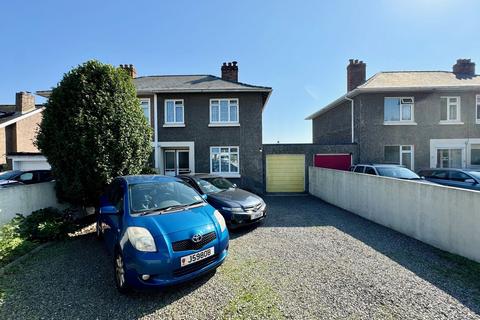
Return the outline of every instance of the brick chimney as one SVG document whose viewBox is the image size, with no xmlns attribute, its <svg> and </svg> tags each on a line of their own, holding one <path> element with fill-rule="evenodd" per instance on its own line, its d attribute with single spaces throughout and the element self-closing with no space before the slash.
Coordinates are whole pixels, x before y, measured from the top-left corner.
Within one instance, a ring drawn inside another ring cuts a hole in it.
<svg viewBox="0 0 480 320">
<path fill-rule="evenodd" d="M 136 78 L 137 74 L 135 67 L 131 64 L 126 64 L 124 65 L 120 64 L 120 68 L 124 69 L 129 74 L 131 78 Z"/>
<path fill-rule="evenodd" d="M 470 60 L 472 59 L 458 59 L 455 65 L 453 65 L 453 73 L 455 73 L 457 77 L 470 77 L 475 76 L 475 63 Z"/>
<path fill-rule="evenodd" d="M 228 62 L 228 64 L 224 62 L 221 68 L 221 79 L 229 81 L 238 82 L 238 70 L 237 61 L 231 61 L 233 62 Z"/>
<path fill-rule="evenodd" d="M 22 114 L 32 110 L 35 108 L 35 97 L 29 92 L 17 92 L 16 95 L 16 102 L 15 111 L 18 112 L 22 113 Z"/>
<path fill-rule="evenodd" d="M 347 88 L 348 92 L 352 91 L 353 90 L 364 83 L 365 83 L 366 79 L 366 64 L 362 61 L 351 59 L 349 60 L 349 64 L 347 67 Z"/>
</svg>

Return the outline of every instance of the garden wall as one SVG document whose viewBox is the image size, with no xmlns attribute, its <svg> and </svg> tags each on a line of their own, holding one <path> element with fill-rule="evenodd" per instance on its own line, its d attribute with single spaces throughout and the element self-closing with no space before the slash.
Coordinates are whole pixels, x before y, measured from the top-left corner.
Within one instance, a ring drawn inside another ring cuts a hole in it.
<svg viewBox="0 0 480 320">
<path fill-rule="evenodd" d="M 55 182 L 46 182 L 37 184 L 12 186 L 4 188 L 0 188 L 0 226 L 8 222 L 18 213 L 25 215 L 31 214 L 31 212 L 48 207 L 53 207 L 61 209 L 65 208 L 67 206 L 58 203 L 55 191 Z"/>
<path fill-rule="evenodd" d="M 309 192 L 327 202 L 431 245 L 443 250 L 460 255 L 480 262 L 480 192 L 443 186 L 342 171 L 310 167 L 309 172 L 310 179 Z"/>
</svg>

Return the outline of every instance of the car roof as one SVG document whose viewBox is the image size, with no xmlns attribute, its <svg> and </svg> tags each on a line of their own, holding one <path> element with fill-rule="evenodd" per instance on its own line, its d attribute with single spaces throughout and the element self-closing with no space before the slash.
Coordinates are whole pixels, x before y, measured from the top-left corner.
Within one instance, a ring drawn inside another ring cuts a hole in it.
<svg viewBox="0 0 480 320">
<path fill-rule="evenodd" d="M 364 166 L 381 167 L 403 167 L 402 165 L 394 164 L 375 164 L 369 163 L 367 164 L 358 164 L 355 166 Z"/>
<path fill-rule="evenodd" d="M 178 177 L 186 177 L 202 179 L 205 178 L 220 178 L 220 176 L 206 173 L 195 173 L 197 174 L 192 174 L 178 175 Z"/>
<path fill-rule="evenodd" d="M 153 182 L 168 182 L 179 181 L 179 179 L 175 177 L 160 175 L 127 175 L 129 176 L 125 176 L 117 177 L 124 180 L 128 184 L 150 183 Z"/>
</svg>

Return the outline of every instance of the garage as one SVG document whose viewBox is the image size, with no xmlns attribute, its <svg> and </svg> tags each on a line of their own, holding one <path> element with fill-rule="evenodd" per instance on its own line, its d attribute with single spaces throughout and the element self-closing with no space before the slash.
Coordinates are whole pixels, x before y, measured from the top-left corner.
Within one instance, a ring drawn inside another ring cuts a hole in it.
<svg viewBox="0 0 480 320">
<path fill-rule="evenodd" d="M 266 157 L 266 192 L 281 192 L 290 193 L 305 192 L 305 154 L 268 154 Z"/>
<path fill-rule="evenodd" d="M 47 160 L 43 155 L 36 153 L 12 153 L 7 155 L 7 159 L 11 162 L 11 168 L 14 170 L 21 170 L 25 171 L 30 170 L 47 170 L 51 169 L 51 167 Z"/>
</svg>

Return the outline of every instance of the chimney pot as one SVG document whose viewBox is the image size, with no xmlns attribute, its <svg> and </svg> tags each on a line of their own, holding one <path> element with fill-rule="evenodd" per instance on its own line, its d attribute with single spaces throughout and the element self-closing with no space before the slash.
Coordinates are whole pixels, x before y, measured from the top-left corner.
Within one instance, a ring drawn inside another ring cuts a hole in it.
<svg viewBox="0 0 480 320">
<path fill-rule="evenodd" d="M 224 62 L 221 68 L 221 79 L 234 82 L 238 82 L 238 70 L 237 61 L 232 61 L 234 62 L 228 62 L 228 64 Z"/>
<path fill-rule="evenodd" d="M 351 59 L 349 60 L 349 64 L 347 67 L 347 91 L 349 92 L 353 90 L 364 83 L 365 83 L 366 79 L 366 64 L 361 60 L 355 59 Z"/>
<path fill-rule="evenodd" d="M 119 64 L 120 68 L 124 69 L 129 74 L 131 78 L 136 78 L 137 74 L 136 70 L 133 64 Z"/>
</svg>

